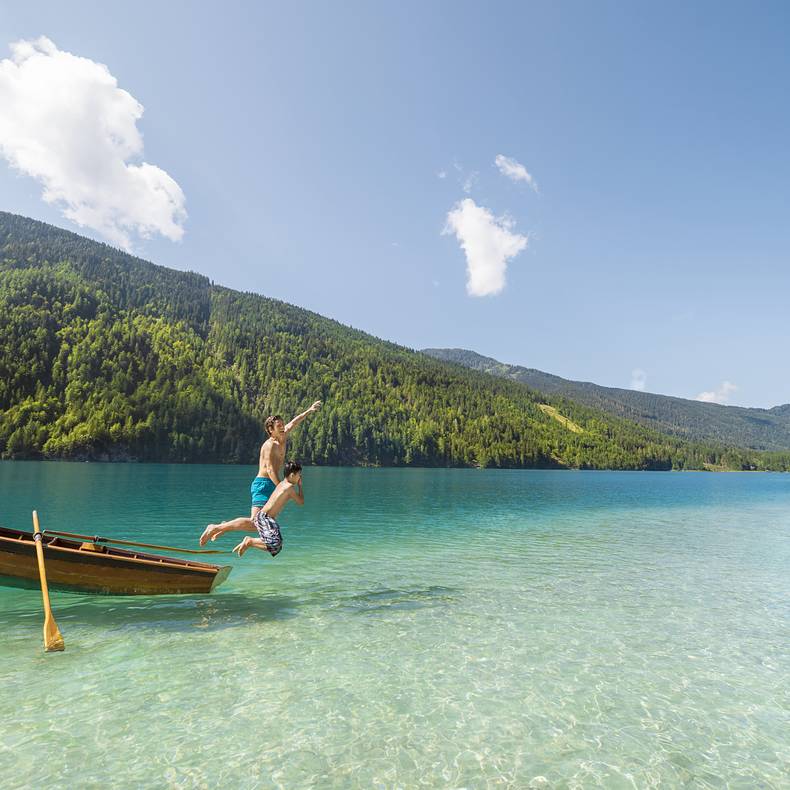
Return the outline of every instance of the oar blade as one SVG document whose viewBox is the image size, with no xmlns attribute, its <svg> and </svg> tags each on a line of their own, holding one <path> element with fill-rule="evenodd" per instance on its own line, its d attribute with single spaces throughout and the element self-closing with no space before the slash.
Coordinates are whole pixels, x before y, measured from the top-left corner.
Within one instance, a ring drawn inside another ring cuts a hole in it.
<svg viewBox="0 0 790 790">
<path fill-rule="evenodd" d="M 45 617 L 45 622 L 43 631 L 44 635 L 44 648 L 46 652 L 65 651 L 65 644 L 62 636 L 53 617 Z"/>
</svg>

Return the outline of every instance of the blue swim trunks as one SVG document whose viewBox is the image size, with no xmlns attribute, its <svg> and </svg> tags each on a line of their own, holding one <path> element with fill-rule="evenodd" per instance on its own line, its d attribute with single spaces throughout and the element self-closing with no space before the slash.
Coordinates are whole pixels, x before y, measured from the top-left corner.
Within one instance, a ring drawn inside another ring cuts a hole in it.
<svg viewBox="0 0 790 790">
<path fill-rule="evenodd" d="M 268 500 L 275 488 L 273 481 L 267 477 L 256 477 L 252 482 L 251 487 L 252 507 L 262 507 Z"/>
</svg>

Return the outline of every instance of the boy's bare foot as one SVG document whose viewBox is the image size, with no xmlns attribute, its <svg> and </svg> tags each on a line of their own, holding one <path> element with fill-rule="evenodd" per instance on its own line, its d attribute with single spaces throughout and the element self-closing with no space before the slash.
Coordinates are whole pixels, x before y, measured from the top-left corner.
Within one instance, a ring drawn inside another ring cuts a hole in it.
<svg viewBox="0 0 790 790">
<path fill-rule="evenodd" d="M 241 558 L 246 551 L 248 549 L 252 539 L 249 537 L 245 537 L 232 551 L 238 554 Z"/>
<path fill-rule="evenodd" d="M 206 544 L 209 539 L 214 541 L 220 528 L 220 525 L 214 524 L 209 524 L 204 531 L 200 537 L 199 541 L 199 545 L 202 546 Z"/>
</svg>

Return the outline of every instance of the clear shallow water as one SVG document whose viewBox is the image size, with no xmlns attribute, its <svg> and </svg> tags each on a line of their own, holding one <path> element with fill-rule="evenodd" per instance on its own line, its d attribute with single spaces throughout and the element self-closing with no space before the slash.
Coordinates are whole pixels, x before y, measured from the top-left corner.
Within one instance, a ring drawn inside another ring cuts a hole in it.
<svg viewBox="0 0 790 790">
<path fill-rule="evenodd" d="M 275 559 L 249 551 L 217 593 L 206 597 L 109 598 L 53 593 L 53 606 L 68 649 L 62 654 L 42 653 L 40 593 L 0 587 L 0 761 L 3 787 L 488 787 L 790 787 L 790 483 L 787 475 L 327 469 L 307 469 L 305 475 L 306 505 L 283 513 L 284 551 Z M 0 463 L 0 524 L 27 528 L 35 506 L 45 527 L 193 546 L 206 521 L 248 513 L 248 487 L 255 470 L 247 467 L 4 463 Z"/>
</svg>

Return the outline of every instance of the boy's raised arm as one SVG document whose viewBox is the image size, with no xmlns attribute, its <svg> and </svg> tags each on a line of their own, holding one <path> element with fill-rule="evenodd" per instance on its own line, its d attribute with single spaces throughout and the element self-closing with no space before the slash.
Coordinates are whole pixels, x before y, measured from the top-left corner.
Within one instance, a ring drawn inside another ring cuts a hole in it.
<svg viewBox="0 0 790 790">
<path fill-rule="evenodd" d="M 321 401 L 315 401 L 306 411 L 296 416 L 285 425 L 284 430 L 286 435 L 309 415 L 319 409 L 321 405 Z"/>
</svg>

